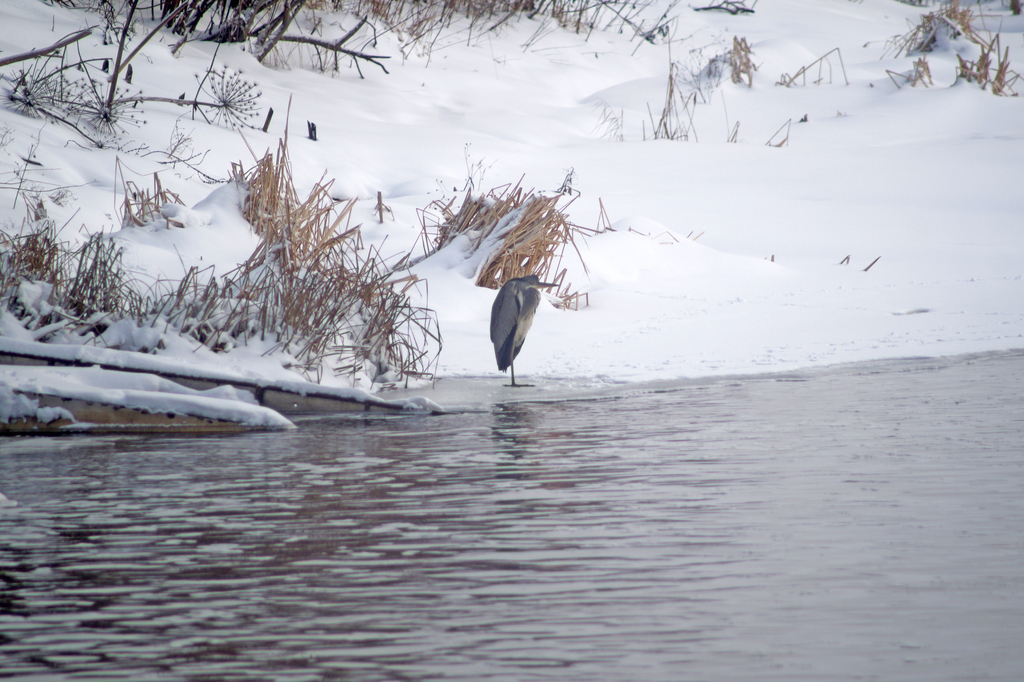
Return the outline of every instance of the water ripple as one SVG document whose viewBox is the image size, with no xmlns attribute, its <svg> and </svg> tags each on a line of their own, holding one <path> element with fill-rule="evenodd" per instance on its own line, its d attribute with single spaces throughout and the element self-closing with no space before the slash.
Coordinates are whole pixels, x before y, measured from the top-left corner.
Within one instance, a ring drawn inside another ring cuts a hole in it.
<svg viewBox="0 0 1024 682">
<path fill-rule="evenodd" d="M 0 676 L 22 679 L 197 680 L 568 680 L 1021 679 L 1024 669 L 1018 634 L 1024 630 L 1024 416 L 1024 355 L 1004 354 L 889 368 L 719 382 L 621 398 L 568 403 L 499 405 L 489 412 L 426 417 L 304 422 L 297 431 L 229 437 L 21 439 L 0 442 L 0 491 L 20 504 L 0 509 Z"/>
</svg>

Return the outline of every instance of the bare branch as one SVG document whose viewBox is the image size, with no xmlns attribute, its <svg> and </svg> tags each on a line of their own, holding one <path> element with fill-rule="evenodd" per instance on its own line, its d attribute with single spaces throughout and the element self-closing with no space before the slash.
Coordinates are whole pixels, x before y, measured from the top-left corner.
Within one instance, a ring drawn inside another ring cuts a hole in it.
<svg viewBox="0 0 1024 682">
<path fill-rule="evenodd" d="M 125 43 L 138 2 L 138 0 L 132 0 L 121 35 L 117 54 L 114 67 L 109 79 L 110 83 L 106 104 L 108 110 L 112 108 L 114 102 L 117 80 L 122 63 L 122 59 Z"/>
<path fill-rule="evenodd" d="M 278 39 L 282 42 L 291 42 L 303 44 L 308 44 L 345 54 L 356 59 L 362 59 L 378 66 L 387 74 L 388 72 L 384 65 L 376 60 L 389 59 L 391 56 L 381 55 L 373 55 L 345 48 L 341 45 L 355 34 L 355 29 L 345 36 L 338 40 L 333 42 L 307 36 L 283 36 Z M 365 23 L 365 18 L 360 24 Z"/>
<path fill-rule="evenodd" d="M 179 106 L 221 108 L 228 108 L 230 105 L 223 103 L 201 101 L 196 99 L 184 99 L 153 96 L 134 96 L 119 98 L 118 102 L 154 102 L 174 104 Z"/>
<path fill-rule="evenodd" d="M 137 54 L 154 36 L 180 13 L 188 5 L 183 3 L 163 19 L 129 55 L 126 59 L 124 59 L 115 75 L 125 68 Z"/>
<path fill-rule="evenodd" d="M 19 62 L 47 55 L 54 51 L 83 39 L 91 34 L 93 27 L 89 28 L 67 36 L 56 43 L 48 47 L 14 55 L 0 60 L 0 67 Z"/>
<path fill-rule="evenodd" d="M 754 10 L 745 6 L 744 0 L 724 0 L 716 5 L 694 8 L 695 11 L 703 11 L 718 10 L 725 11 L 733 15 L 744 13 L 754 13 Z"/>
<path fill-rule="evenodd" d="M 283 37 L 284 32 L 288 29 L 295 16 L 305 3 L 306 0 L 298 0 L 293 7 L 286 2 L 281 15 L 272 24 L 279 20 L 281 24 L 276 36 L 268 41 L 259 55 L 257 59 L 262 63 L 270 52 Z"/>
</svg>

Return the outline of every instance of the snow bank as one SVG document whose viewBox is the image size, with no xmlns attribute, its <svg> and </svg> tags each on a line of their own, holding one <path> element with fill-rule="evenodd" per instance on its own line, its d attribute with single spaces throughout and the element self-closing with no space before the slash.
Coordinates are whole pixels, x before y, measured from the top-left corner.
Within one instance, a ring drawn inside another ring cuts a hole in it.
<svg viewBox="0 0 1024 682">
<path fill-rule="evenodd" d="M 250 427 L 273 428 L 288 428 L 294 425 L 279 413 L 258 405 L 250 393 L 228 386 L 202 391 L 193 390 L 157 376 L 81 367 L 20 367 L 0 366 L 0 420 L 7 424 L 14 418 L 33 415 L 31 408 L 35 404 L 34 416 L 41 422 L 48 423 L 60 417 L 73 419 L 67 411 L 60 408 L 38 408 L 38 402 L 13 391 L 41 396 L 53 396 L 156 413 L 188 415 L 194 417 L 235 423 Z"/>
</svg>

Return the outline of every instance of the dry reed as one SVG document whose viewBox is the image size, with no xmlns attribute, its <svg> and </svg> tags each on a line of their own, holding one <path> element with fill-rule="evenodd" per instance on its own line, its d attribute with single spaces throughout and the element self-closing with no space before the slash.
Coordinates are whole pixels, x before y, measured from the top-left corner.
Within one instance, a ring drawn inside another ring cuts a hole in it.
<svg viewBox="0 0 1024 682">
<path fill-rule="evenodd" d="M 979 41 L 981 51 L 977 60 L 965 60 L 961 55 L 957 54 L 958 62 L 957 76 L 971 82 L 975 82 L 981 85 L 983 90 L 991 84 L 991 93 L 1002 96 L 1016 96 L 1013 86 L 1020 78 L 1020 74 L 1010 69 L 1009 48 L 1001 49 L 999 36 L 997 33 L 989 42 Z"/>
<path fill-rule="evenodd" d="M 980 54 L 976 60 L 966 60 L 958 53 L 957 77 L 980 84 L 984 90 L 990 86 L 993 94 L 1004 96 L 1016 96 L 1013 86 L 1020 78 L 1020 74 L 1010 69 L 1009 49 L 1002 49 L 998 32 L 985 40 L 973 26 L 974 16 L 971 8 L 960 4 L 959 0 L 952 0 L 937 11 L 922 15 L 920 22 L 907 33 L 890 39 L 886 54 L 892 53 L 897 57 L 902 54 L 925 53 L 932 50 L 942 30 L 951 41 L 961 36 L 980 47 Z M 902 76 L 914 84 L 931 80 L 930 71 L 923 57 L 915 65 L 915 70 L 912 77 Z M 891 78 L 895 75 L 902 75 L 889 72 Z"/>
<path fill-rule="evenodd" d="M 50 220 L 43 220 L 38 222 L 34 230 L 18 235 L 8 235 L 0 230 L 0 287 L 0 291 L 5 291 L 22 280 L 56 282 L 60 278 L 63 267 L 64 252 L 68 249 L 62 247 L 57 237 L 56 225 Z"/>
<path fill-rule="evenodd" d="M 299 199 L 293 183 L 285 138 L 274 156 L 268 152 L 246 173 L 236 164 L 232 172 L 249 190 L 243 214 L 263 240 L 254 254 L 225 278 L 224 286 L 231 291 L 234 303 L 228 327 L 241 335 L 275 336 L 277 347 L 294 356 L 303 372 L 319 381 L 326 360 L 336 374 L 368 374 L 373 381 L 404 376 L 428 376 L 432 349 L 440 350 L 441 338 L 433 312 L 412 306 L 406 294 L 415 277 L 395 277 L 375 248 L 364 252 L 359 227 L 349 225 L 355 199 L 338 210 L 330 196 L 331 181 L 317 183 L 304 201 Z"/>
<path fill-rule="evenodd" d="M 908 83 L 913 87 L 920 83 L 927 87 L 933 84 L 930 68 L 923 54 L 920 58 L 913 63 L 914 68 L 913 71 L 906 73 L 900 73 L 889 70 L 886 71 L 893 83 L 899 88 L 904 84 Z M 904 83 L 897 80 L 897 78 L 903 79 Z"/>
<path fill-rule="evenodd" d="M 973 16 L 971 9 L 960 5 L 959 0 L 953 0 L 937 11 L 922 15 L 919 23 L 911 28 L 909 32 L 900 36 L 895 36 L 888 41 L 886 53 L 897 57 L 903 54 L 931 51 L 941 31 L 945 31 L 948 37 L 954 39 L 960 35 L 964 35 L 973 42 L 981 42 L 972 26 Z"/>
<path fill-rule="evenodd" d="M 293 185 L 285 140 L 275 155 L 267 154 L 247 173 L 235 165 L 235 181 L 246 184 L 249 196 L 243 212 L 262 238 L 259 247 L 246 262 L 218 279 L 209 269 L 191 268 L 179 282 L 157 282 L 145 296 L 140 283 L 125 274 L 116 242 L 97 234 L 76 250 L 58 240 L 52 221 L 37 221 L 24 236 L 0 236 L 0 306 L 12 312 L 37 339 L 46 340 L 58 334 L 77 336 L 80 343 L 102 343 L 100 336 L 113 321 L 129 318 L 138 326 L 162 326 L 221 353 L 259 338 L 295 359 L 294 368 L 314 380 L 322 380 L 324 369 L 352 376 L 353 384 L 363 381 L 395 381 L 408 376 L 427 376 L 442 343 L 433 312 L 412 306 L 406 293 L 416 280 L 411 276 L 395 276 L 376 250 L 362 252 L 358 228 L 349 225 L 353 201 L 338 210 L 329 196 L 330 182 L 317 184 L 306 199 L 299 201 Z M 125 224 L 145 224 L 169 196 L 155 177 L 152 194 L 126 182 Z"/>
<path fill-rule="evenodd" d="M 734 35 L 733 46 L 728 55 L 731 72 L 731 79 L 733 83 L 741 84 L 746 80 L 748 87 L 752 87 L 752 82 L 753 72 L 757 70 L 757 66 L 753 63 L 751 58 L 752 52 L 746 38 L 740 38 Z"/>
<path fill-rule="evenodd" d="M 0 307 L 13 315 L 38 341 L 64 336 L 94 337 L 102 333 L 113 320 L 138 316 L 145 309 L 145 302 L 130 285 L 129 279 L 121 264 L 121 252 L 112 242 L 101 235 L 95 235 L 76 248 L 58 239 L 56 225 L 50 220 L 27 222 L 20 235 L 0 234 Z"/>
<path fill-rule="evenodd" d="M 837 56 L 845 84 L 850 84 L 845 72 L 845 68 L 839 48 L 834 48 L 816 60 L 802 67 L 791 76 L 783 73 L 776 85 L 790 87 L 796 84 L 799 78 L 801 85 L 806 85 L 808 75 L 817 65 L 817 78 L 812 81 L 813 84 L 818 85 L 824 82 L 827 74 L 828 83 L 832 83 L 833 79 L 832 70 L 832 64 L 829 56 L 835 53 Z"/>
<path fill-rule="evenodd" d="M 557 283 L 557 295 L 565 304 L 579 297 L 565 280 L 566 270 L 560 266 L 566 246 L 571 245 L 579 253 L 574 240 L 576 234 L 592 232 L 570 222 L 563 208 L 556 206 L 563 195 L 545 197 L 523 189 L 520 182 L 513 186 L 507 185 L 493 189 L 487 195 L 473 196 L 468 193 L 457 210 L 453 209 L 455 198 L 446 203 L 435 201 L 423 215 L 423 238 L 428 255 L 442 249 L 460 236 L 469 237 L 471 253 L 484 252 L 475 279 L 476 286 L 497 289 L 510 279 L 536 273 L 543 280 Z M 433 212 L 440 213 L 440 220 L 428 225 L 427 216 Z"/>
<path fill-rule="evenodd" d="M 697 100 L 697 91 L 686 94 L 678 87 L 679 71 L 679 65 L 675 62 L 671 62 L 666 89 L 666 99 L 659 119 L 656 123 L 648 105 L 648 109 L 651 122 L 653 139 L 663 139 L 688 141 L 691 134 L 697 139 L 693 121 Z M 643 137 L 646 139 L 646 129 Z"/>
<path fill-rule="evenodd" d="M 170 203 L 184 205 L 178 195 L 164 188 L 157 173 L 153 173 L 153 192 L 140 188 L 134 181 L 124 180 L 123 187 L 125 196 L 122 206 L 122 226 L 142 226 L 151 222 L 159 215 L 162 205 Z M 169 219 L 168 226 L 184 227 L 184 226 Z M 118 171 L 124 178 L 119 159 L 116 163 Z"/>
</svg>

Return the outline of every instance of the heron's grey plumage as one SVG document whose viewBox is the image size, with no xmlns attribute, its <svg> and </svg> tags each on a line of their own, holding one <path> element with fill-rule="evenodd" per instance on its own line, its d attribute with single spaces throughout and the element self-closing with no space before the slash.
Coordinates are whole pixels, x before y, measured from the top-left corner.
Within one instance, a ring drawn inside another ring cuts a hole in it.
<svg viewBox="0 0 1024 682">
<path fill-rule="evenodd" d="M 529 275 L 510 280 L 502 286 L 492 306 L 490 333 L 499 370 L 504 371 L 512 367 L 512 385 L 515 386 L 513 361 L 519 353 L 525 340 L 526 335 L 532 325 L 534 315 L 541 298 L 537 288 L 555 286 L 555 284 L 541 282 L 537 275 Z"/>
</svg>

